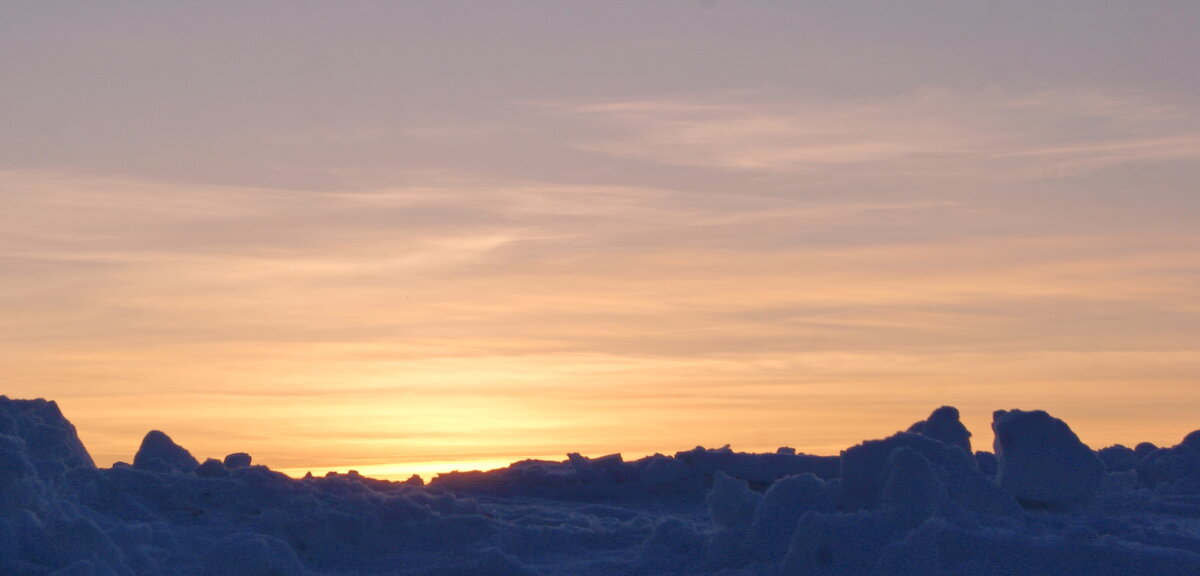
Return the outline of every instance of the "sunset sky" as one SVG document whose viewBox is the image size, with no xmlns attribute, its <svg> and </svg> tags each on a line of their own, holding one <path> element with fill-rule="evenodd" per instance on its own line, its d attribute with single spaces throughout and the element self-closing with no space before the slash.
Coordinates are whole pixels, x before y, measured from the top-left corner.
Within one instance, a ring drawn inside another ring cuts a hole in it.
<svg viewBox="0 0 1200 576">
<path fill-rule="evenodd" d="M 1170 445 L 1200 426 L 1200 65 L 1200 2 L 581 2 L 12 2 L 0 3 L 0 395 L 56 399 L 100 465 L 131 459 L 147 430 L 162 429 L 201 459 L 241 451 L 290 474 L 353 469 L 380 476 L 499 466 L 514 460 L 623 452 L 628 457 L 725 444 L 751 452 L 787 446 L 822 455 L 906 427 L 943 403 L 959 407 L 979 449 L 990 449 L 992 410 L 1042 408 L 1067 421 L 1092 448 L 1144 440 Z"/>
</svg>

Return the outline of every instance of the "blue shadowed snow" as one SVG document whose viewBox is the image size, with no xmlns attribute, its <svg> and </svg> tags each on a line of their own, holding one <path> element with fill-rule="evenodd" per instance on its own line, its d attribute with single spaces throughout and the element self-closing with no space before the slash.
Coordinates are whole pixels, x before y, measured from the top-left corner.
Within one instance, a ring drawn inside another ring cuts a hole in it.
<svg viewBox="0 0 1200 576">
<path fill-rule="evenodd" d="M 1200 464 L 1194 432 L 1176 447 L 1108 447 L 1098 455 L 1081 443 L 1066 424 L 1042 412 L 1000 411 L 995 414 L 996 454 L 970 452 L 969 435 L 954 409 L 945 406 L 905 432 L 846 449 L 840 457 L 807 456 L 790 450 L 758 455 L 703 448 L 627 462 L 617 455 L 591 459 L 573 453 L 562 462 L 524 461 L 496 471 L 445 474 L 431 481 L 387 482 L 351 474 L 293 479 L 253 463 L 249 455 L 238 453 L 202 463 L 160 431 L 148 434 L 131 465 L 98 470 L 54 402 L 10 399 L 0 396 L 0 574 L 17 576 L 355 574 L 424 575 L 667 575 L 782 576 L 796 574 L 950 575 L 955 574 L 1200 574 Z"/>
</svg>

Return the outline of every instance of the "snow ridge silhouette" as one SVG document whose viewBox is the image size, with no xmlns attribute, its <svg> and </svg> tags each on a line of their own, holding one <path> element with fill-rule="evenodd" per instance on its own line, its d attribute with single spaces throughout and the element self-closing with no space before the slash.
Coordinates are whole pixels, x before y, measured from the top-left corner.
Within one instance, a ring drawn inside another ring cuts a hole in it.
<svg viewBox="0 0 1200 576">
<path fill-rule="evenodd" d="M 953 407 L 941 407 L 906 431 L 854 446 L 833 457 L 798 454 L 788 448 L 765 455 L 701 448 L 627 462 L 618 454 L 594 459 L 572 453 L 562 462 L 524 461 L 496 471 L 444 473 L 430 481 L 388 482 L 345 473 L 293 479 L 253 463 L 248 453 L 200 462 L 160 430 L 148 433 L 132 464 L 98 469 L 54 401 L 0 398 L 0 575 L 151 575 L 378 574 L 401 575 L 673 574 L 774 575 L 809 574 L 1200 574 L 1200 430 L 1171 447 L 1117 445 L 1093 452 L 1065 423 L 1042 411 L 1001 410 L 994 413 L 995 451 L 971 453 L 970 435 Z"/>
</svg>

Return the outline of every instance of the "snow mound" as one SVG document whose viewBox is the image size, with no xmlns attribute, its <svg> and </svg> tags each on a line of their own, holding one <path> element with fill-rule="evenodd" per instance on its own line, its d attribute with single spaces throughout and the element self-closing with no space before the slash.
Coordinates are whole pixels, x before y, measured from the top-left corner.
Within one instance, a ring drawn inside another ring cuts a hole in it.
<svg viewBox="0 0 1200 576">
<path fill-rule="evenodd" d="M 997 480 L 1000 486 L 1027 507 L 1066 509 L 1080 508 L 1089 504 L 1100 486 L 1106 472 L 1104 464 L 1089 447 L 1082 443 L 1066 423 L 1042 411 L 1000 410 L 994 413 L 992 426 L 995 433 L 995 450 L 998 460 Z"/>
<path fill-rule="evenodd" d="M 903 432 L 882 440 L 867 441 L 843 451 L 841 474 L 841 506 L 848 509 L 874 508 L 879 505 L 885 485 L 891 472 L 889 465 L 893 451 L 903 448 L 918 453 L 928 461 L 941 485 L 945 487 L 951 500 L 965 509 L 992 514 L 1015 514 L 1016 505 L 1011 497 L 1001 491 L 994 482 L 980 471 L 974 457 L 957 446 L 952 446 L 919 434 Z"/>
<path fill-rule="evenodd" d="M 943 406 L 932 412 L 926 420 L 915 423 L 906 431 L 920 434 L 952 446 L 958 446 L 969 454 L 972 452 L 970 440 L 971 434 L 967 428 L 961 423 L 959 411 L 955 407 Z"/>
<path fill-rule="evenodd" d="M 199 462 L 185 449 L 174 442 L 164 433 L 153 429 L 144 438 L 134 458 L 133 467 L 140 470 L 146 470 L 160 472 L 191 472 L 199 466 Z"/>
<path fill-rule="evenodd" d="M 225 456 L 223 462 L 224 467 L 230 469 L 243 468 L 250 467 L 253 458 L 248 454 L 244 453 L 235 453 Z"/>
<path fill-rule="evenodd" d="M 1200 482 L 1200 454 L 1187 445 L 1182 444 L 1169 448 L 1161 448 L 1154 451 L 1149 454 L 1137 464 L 1137 471 L 1140 479 L 1148 487 L 1155 488 L 1163 485 L 1192 482 Z"/>
<path fill-rule="evenodd" d="M 930 435 L 904 432 L 846 449 L 840 457 L 811 457 L 784 450 L 765 455 L 704 448 L 627 462 L 617 454 L 595 458 L 570 453 L 564 461 L 524 461 L 496 471 L 446 474 L 429 482 L 376 480 L 353 473 L 291 479 L 237 454 L 201 463 L 159 431 L 147 435 L 132 465 L 97 470 L 53 402 L 0 399 L 0 575 L 9 576 L 271 575 L 508 576 L 694 575 L 753 576 L 807 575 L 1200 574 L 1200 484 L 1193 480 L 1195 450 L 1185 444 L 1144 452 L 1114 448 L 1104 454 L 1123 468 L 1133 452 L 1138 469 L 1109 473 L 1087 508 L 1049 506 L 1043 493 L 1025 510 L 978 467 L 986 458 Z M 1091 451 L 1091 464 L 1067 426 L 1044 415 L 1024 419 L 1007 412 L 997 419 L 999 463 L 1017 495 L 1031 483 L 1058 490 L 1081 483 L 1073 465 L 1103 474 L 1103 465 Z M 1049 446 L 1059 463 L 1025 445 L 1033 440 Z"/>
<path fill-rule="evenodd" d="M 1187 495 L 1200 495 L 1200 430 L 1188 434 L 1179 445 L 1168 448 L 1158 448 L 1148 445 L 1135 467 L 1140 480 L 1147 486 L 1163 492 Z"/>
<path fill-rule="evenodd" d="M 676 453 L 675 458 L 689 465 L 697 474 L 709 476 L 720 470 L 731 476 L 745 480 L 751 484 L 763 487 L 783 477 L 800 474 L 810 473 L 822 478 L 832 478 L 837 476 L 840 464 L 838 457 L 804 455 L 784 448 L 774 453 L 758 454 L 736 452 L 726 446 L 719 449 L 706 449 L 699 447 L 689 451 Z"/>
<path fill-rule="evenodd" d="M 1200 452 L 1200 430 L 1195 430 L 1186 435 L 1180 444 L 1190 448 L 1193 450 Z"/>
<path fill-rule="evenodd" d="M 1124 472 L 1136 469 L 1139 459 L 1135 451 L 1123 445 L 1118 444 L 1097 450 L 1097 456 L 1102 460 L 1108 472 Z"/>
<path fill-rule="evenodd" d="M 881 495 L 881 503 L 884 509 L 888 509 L 898 512 L 898 518 L 905 523 L 915 526 L 944 508 L 950 500 L 949 493 L 939 477 L 932 463 L 923 454 L 908 447 L 901 447 L 891 452 L 886 468 L 886 478 Z"/>
<path fill-rule="evenodd" d="M 713 487 L 705 499 L 709 514 L 714 524 L 723 528 L 729 528 L 748 525 L 753 518 L 762 500 L 762 495 L 751 490 L 745 481 L 733 478 L 722 472 L 717 472 L 714 477 Z"/>
<path fill-rule="evenodd" d="M 830 513 L 835 511 L 835 487 L 811 473 L 807 473 L 784 478 L 774 483 L 766 493 L 762 503 L 753 519 L 751 530 L 748 536 L 755 555 L 761 559 L 778 560 L 786 552 L 801 517 L 809 512 Z"/>
<path fill-rule="evenodd" d="M 628 463 L 617 454 L 592 459 L 576 454 L 569 454 L 567 462 L 529 460 L 515 463 L 506 468 L 485 473 L 476 471 L 440 474 L 429 483 L 431 488 L 443 491 L 467 491 L 498 496 L 552 496 L 562 498 L 589 498 L 657 494 L 691 495 L 701 498 L 718 473 L 740 480 L 761 491 L 780 478 L 807 472 L 830 479 L 838 475 L 839 457 L 805 455 L 785 451 L 763 454 L 736 452 L 727 446 L 717 449 L 697 448 L 670 456 L 657 454 Z"/>
<path fill-rule="evenodd" d="M 78 437 L 75 427 L 65 418 L 55 402 L 42 399 L 28 400 L 19 400 L 0 395 L 0 435 L 20 439 L 27 449 L 32 464 L 42 478 L 49 480 L 60 479 L 70 470 L 78 468 L 95 468 L 93 461 Z"/>
<path fill-rule="evenodd" d="M 983 451 L 977 451 L 975 454 L 975 460 L 980 471 L 985 475 L 989 477 L 995 477 L 998 470 L 998 461 L 994 453 Z"/>
</svg>

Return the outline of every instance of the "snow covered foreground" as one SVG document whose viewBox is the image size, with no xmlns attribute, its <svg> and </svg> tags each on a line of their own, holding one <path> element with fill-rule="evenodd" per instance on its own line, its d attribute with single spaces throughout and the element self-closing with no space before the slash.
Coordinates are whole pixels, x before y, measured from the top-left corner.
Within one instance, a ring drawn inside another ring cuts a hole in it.
<svg viewBox="0 0 1200 576">
<path fill-rule="evenodd" d="M 536 574 L 688 574 L 763 575 L 790 574 L 1200 574 L 1200 431 L 1171 448 L 1115 446 L 1093 453 L 1064 423 L 1042 412 L 1000 411 L 994 416 L 995 453 L 971 453 L 970 436 L 953 408 L 941 408 L 906 432 L 849 448 L 839 457 L 806 456 L 783 449 L 772 455 L 700 449 L 625 463 L 618 455 L 593 459 L 572 455 L 564 462 L 525 461 L 498 471 L 443 474 L 426 486 L 417 479 L 399 484 L 344 474 L 295 480 L 253 464 L 245 453 L 199 463 L 160 431 L 148 434 L 133 464 L 99 470 L 56 405 L 46 401 L 0 398 L 0 575 L 275 574 L 531 575 Z"/>
</svg>

